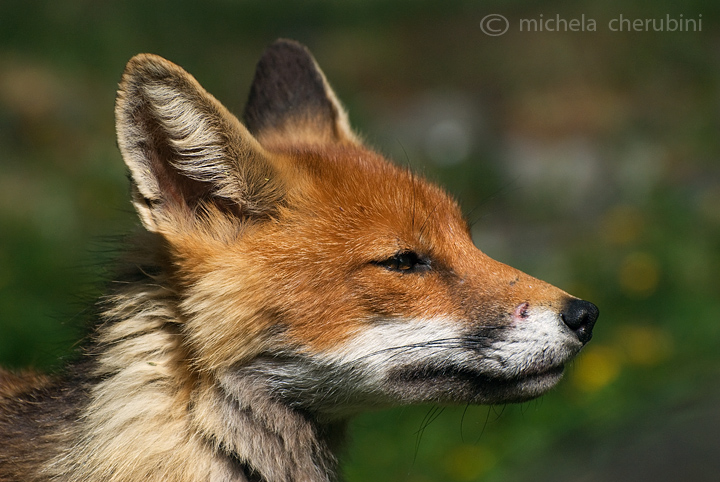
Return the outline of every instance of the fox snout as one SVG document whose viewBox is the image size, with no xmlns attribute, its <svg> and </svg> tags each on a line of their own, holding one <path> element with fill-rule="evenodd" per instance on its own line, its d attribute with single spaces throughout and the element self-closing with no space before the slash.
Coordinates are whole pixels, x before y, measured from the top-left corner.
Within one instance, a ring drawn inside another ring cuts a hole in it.
<svg viewBox="0 0 720 482">
<path fill-rule="evenodd" d="M 593 303 L 579 299 L 571 299 L 565 306 L 560 315 L 562 320 L 577 336 L 580 341 L 584 344 L 588 342 L 592 337 L 592 331 L 599 314 L 599 310 Z"/>
<path fill-rule="evenodd" d="M 598 308 L 592 303 L 581 299 L 571 298 L 563 306 L 559 314 L 560 319 L 564 322 L 566 326 L 576 334 L 578 339 L 582 344 L 586 344 L 592 337 L 592 331 L 598 316 L 599 312 Z M 527 317 L 528 310 L 530 306 L 528 302 L 523 302 L 514 309 L 513 316 L 515 320 L 521 320 Z"/>
</svg>

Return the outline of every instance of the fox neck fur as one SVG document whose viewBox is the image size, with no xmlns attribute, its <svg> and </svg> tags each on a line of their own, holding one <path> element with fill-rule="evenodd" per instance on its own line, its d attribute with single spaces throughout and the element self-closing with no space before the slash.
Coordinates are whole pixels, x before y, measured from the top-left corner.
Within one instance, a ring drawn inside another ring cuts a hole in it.
<svg viewBox="0 0 720 482">
<path fill-rule="evenodd" d="M 175 308 L 177 301 L 164 280 L 154 277 L 127 285 L 109 300 L 96 341 L 95 365 L 91 375 L 98 381 L 88 385 L 88 399 L 74 441 L 48 465 L 48 473 L 73 474 L 73 480 L 244 481 L 332 481 L 337 470 L 335 454 L 344 432 L 344 422 L 320 423 L 310 414 L 295 410 L 273 397 L 266 380 L 253 376 L 252 370 L 237 370 L 216 377 L 195 373 L 185 365 L 189 357 L 181 342 L 182 331 Z M 117 461 L 117 454 L 123 454 L 122 461 Z"/>
</svg>

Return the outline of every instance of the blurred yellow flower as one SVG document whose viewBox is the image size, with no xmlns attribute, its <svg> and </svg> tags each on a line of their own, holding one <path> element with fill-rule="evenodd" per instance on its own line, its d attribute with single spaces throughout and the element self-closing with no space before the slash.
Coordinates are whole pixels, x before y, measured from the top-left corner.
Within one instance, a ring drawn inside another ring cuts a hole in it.
<svg viewBox="0 0 720 482">
<path fill-rule="evenodd" d="M 654 293 L 658 286 L 661 274 L 660 265 L 656 258 L 649 253 L 641 252 L 635 252 L 626 256 L 620 266 L 618 274 L 618 280 L 621 287 L 628 296 L 635 298 L 644 298 L 648 297 Z"/>
<path fill-rule="evenodd" d="M 595 392 L 607 386 L 617 379 L 625 365 L 632 365 L 648 367 L 661 363 L 671 357 L 673 352 L 673 340 L 667 331 L 658 326 L 636 324 L 618 327 L 612 345 L 592 344 L 587 346 L 576 361 L 570 376 L 574 385 L 583 392 Z"/>
<path fill-rule="evenodd" d="M 575 363 L 572 373 L 572 380 L 575 386 L 586 392 L 593 392 L 601 389 L 609 384 L 617 378 L 621 370 L 621 355 L 615 347 L 595 344 L 585 348 L 580 356 Z"/>
<path fill-rule="evenodd" d="M 475 480 L 485 474 L 496 465 L 497 460 L 495 454 L 486 447 L 479 445 L 462 444 L 455 447 L 446 455 L 444 462 L 444 467 L 448 476 L 451 480 L 461 482 Z"/>
<path fill-rule="evenodd" d="M 636 365 L 651 366 L 656 365 L 670 357 L 673 350 L 673 346 L 672 339 L 666 331 L 659 327 L 648 325 L 624 325 L 619 328 L 618 333 L 619 345 L 622 347 L 624 359 L 630 364 Z"/>
</svg>

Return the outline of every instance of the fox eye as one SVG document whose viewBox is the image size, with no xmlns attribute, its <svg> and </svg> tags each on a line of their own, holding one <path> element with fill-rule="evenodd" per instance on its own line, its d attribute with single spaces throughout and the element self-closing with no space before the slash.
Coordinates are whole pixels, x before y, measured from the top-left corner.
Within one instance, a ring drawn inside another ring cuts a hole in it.
<svg viewBox="0 0 720 482">
<path fill-rule="evenodd" d="M 377 264 L 384 267 L 389 270 L 409 273 L 411 272 L 424 271 L 429 269 L 430 265 L 428 260 L 411 251 L 403 251 L 397 253 L 393 256 L 383 261 L 378 262 Z"/>
</svg>

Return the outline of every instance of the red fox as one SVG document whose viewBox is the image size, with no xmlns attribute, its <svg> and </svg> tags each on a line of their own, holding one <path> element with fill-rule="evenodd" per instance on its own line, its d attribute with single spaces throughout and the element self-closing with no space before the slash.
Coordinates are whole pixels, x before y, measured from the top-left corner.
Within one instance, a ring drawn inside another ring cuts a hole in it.
<svg viewBox="0 0 720 482">
<path fill-rule="evenodd" d="M 341 450 L 347 419 L 366 409 L 404 404 L 488 404 L 525 401 L 543 394 L 560 380 L 564 366 L 590 340 L 599 310 L 592 304 L 489 258 L 475 247 L 458 205 L 441 189 L 367 148 L 350 127 L 347 115 L 309 51 L 295 41 L 279 40 L 267 49 L 259 62 L 241 123 L 184 70 L 163 58 L 145 54 L 130 59 L 120 83 L 115 112 L 119 148 L 130 173 L 133 203 L 143 228 L 108 295 L 100 300 L 97 323 L 77 359 L 56 377 L 0 372 L 0 481 L 213 481 L 315 482 L 338 480 L 337 453 Z"/>
</svg>

